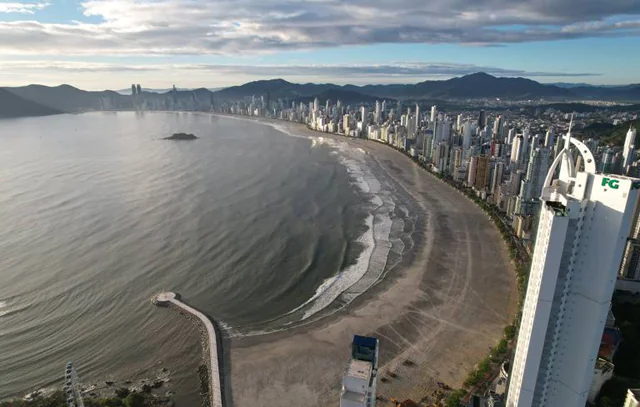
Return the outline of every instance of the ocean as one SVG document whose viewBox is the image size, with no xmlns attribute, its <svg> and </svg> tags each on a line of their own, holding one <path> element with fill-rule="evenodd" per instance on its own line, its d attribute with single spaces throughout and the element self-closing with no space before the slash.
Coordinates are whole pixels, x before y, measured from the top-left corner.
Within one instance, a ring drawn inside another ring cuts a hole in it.
<svg viewBox="0 0 640 407">
<path fill-rule="evenodd" d="M 410 235 L 410 213 L 385 175 L 378 172 L 366 153 L 343 142 L 321 137 L 300 137 L 278 124 L 266 124 L 202 113 L 102 112 L 0 121 L 0 400 L 42 387 L 61 386 L 65 362 L 72 360 L 83 383 L 142 377 L 160 366 L 169 368 L 179 404 L 198 402 L 196 369 L 201 356 L 196 329 L 186 329 L 179 317 L 151 305 L 149 299 L 158 292 L 171 290 L 218 321 L 229 338 L 266 334 L 314 321 L 338 310 L 376 283 L 400 258 Z M 193 141 L 162 140 L 175 132 L 195 133 L 200 139 Z"/>
</svg>

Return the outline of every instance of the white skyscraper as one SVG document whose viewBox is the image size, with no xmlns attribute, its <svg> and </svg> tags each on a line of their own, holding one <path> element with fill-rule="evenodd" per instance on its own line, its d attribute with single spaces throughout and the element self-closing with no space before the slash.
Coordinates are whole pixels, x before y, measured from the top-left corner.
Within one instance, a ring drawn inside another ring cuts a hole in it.
<svg viewBox="0 0 640 407">
<path fill-rule="evenodd" d="M 586 146 L 571 137 L 569 132 L 565 138 L 564 147 L 553 162 L 543 184 L 539 225 L 517 344 L 513 360 L 506 407 L 581 407 L 586 404 L 602 334 L 608 313 L 617 273 L 638 200 L 640 180 L 619 176 L 596 174 L 595 160 Z M 584 170 L 577 172 L 570 149 L 572 144 L 583 157 Z M 560 170 L 558 179 L 553 179 L 559 166 Z"/>
<path fill-rule="evenodd" d="M 317 97 L 314 99 L 313 106 L 313 111 L 315 112 L 319 111 L 319 100 Z"/>
<path fill-rule="evenodd" d="M 507 144 L 512 144 L 515 137 L 516 136 L 516 132 L 514 128 L 510 128 L 512 129 L 509 129 L 507 137 Z"/>
<path fill-rule="evenodd" d="M 545 147 L 553 147 L 555 142 L 555 136 L 553 128 L 549 128 L 549 129 L 546 134 L 545 141 Z"/>
<path fill-rule="evenodd" d="M 374 122 L 377 124 L 379 124 L 381 119 L 381 106 L 380 101 L 376 101 L 375 105 L 374 118 Z"/>
<path fill-rule="evenodd" d="M 363 106 L 361 108 L 361 119 L 364 127 L 368 122 L 368 111 L 367 107 Z"/>
<path fill-rule="evenodd" d="M 502 135 L 503 120 L 501 116 L 499 114 L 494 121 L 494 126 L 492 130 L 492 139 L 501 139 Z"/>
<path fill-rule="evenodd" d="M 416 102 L 415 113 L 415 131 L 417 131 L 420 127 L 420 111 L 419 106 Z"/>
<path fill-rule="evenodd" d="M 622 169 L 623 173 L 626 173 L 628 166 L 633 162 L 635 153 L 635 146 L 634 146 L 636 134 L 636 128 L 630 127 L 627 133 L 624 146 L 623 153 L 623 158 Z"/>
<path fill-rule="evenodd" d="M 521 161 L 523 145 L 523 135 L 519 135 L 514 138 L 512 145 L 510 160 L 512 169 L 517 169 L 519 166 Z"/>
<path fill-rule="evenodd" d="M 431 122 L 435 122 L 437 117 L 437 107 L 438 106 L 434 105 L 431 107 L 430 120 Z"/>
</svg>

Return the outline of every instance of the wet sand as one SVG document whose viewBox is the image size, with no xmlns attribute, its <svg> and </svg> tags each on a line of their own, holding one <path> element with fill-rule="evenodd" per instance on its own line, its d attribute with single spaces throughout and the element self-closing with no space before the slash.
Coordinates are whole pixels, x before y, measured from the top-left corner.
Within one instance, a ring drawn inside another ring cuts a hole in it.
<svg viewBox="0 0 640 407">
<path fill-rule="evenodd" d="M 227 395 L 234 407 L 283 406 L 338 406 L 343 373 L 350 356 L 350 344 L 354 334 L 372 335 L 380 339 L 380 378 L 390 370 L 398 376 L 385 383 L 378 381 L 378 396 L 403 400 L 409 398 L 418 401 L 431 394 L 438 380 L 454 387 L 460 386 L 470 370 L 487 355 L 488 350 L 500 340 L 504 326 L 511 322 L 516 311 L 517 291 L 514 274 L 507 251 L 497 230 L 481 210 L 458 192 L 427 173 L 402 154 L 384 145 L 371 141 L 325 135 L 337 138 L 365 150 L 390 177 L 418 203 L 420 209 L 415 233 L 416 245 L 411 253 L 405 253 L 402 263 L 387 274 L 383 280 L 340 312 L 310 325 L 289 331 L 249 338 L 233 338 L 230 343 L 228 372 L 231 392 Z M 278 121 L 293 133 L 317 136 L 321 135 L 298 124 Z M 411 366 L 402 365 L 406 358 L 415 363 Z M 391 405 L 380 401 L 377 405 Z"/>
</svg>

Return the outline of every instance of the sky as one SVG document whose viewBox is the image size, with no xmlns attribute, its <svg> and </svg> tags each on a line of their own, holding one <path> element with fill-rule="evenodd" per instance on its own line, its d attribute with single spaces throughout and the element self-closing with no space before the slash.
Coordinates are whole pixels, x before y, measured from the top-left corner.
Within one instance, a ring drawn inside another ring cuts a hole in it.
<svg viewBox="0 0 640 407">
<path fill-rule="evenodd" d="M 481 71 L 497 76 L 526 77 L 545 83 L 564 82 L 612 85 L 640 83 L 640 0 L 87 0 L 0 0 L 0 86 L 18 86 L 34 83 L 49 85 L 69 84 L 85 89 L 124 89 L 137 82 L 146 88 L 224 87 L 261 79 L 281 78 L 294 82 L 353 84 L 382 83 L 417 83 L 425 80 L 444 79 Z"/>
</svg>

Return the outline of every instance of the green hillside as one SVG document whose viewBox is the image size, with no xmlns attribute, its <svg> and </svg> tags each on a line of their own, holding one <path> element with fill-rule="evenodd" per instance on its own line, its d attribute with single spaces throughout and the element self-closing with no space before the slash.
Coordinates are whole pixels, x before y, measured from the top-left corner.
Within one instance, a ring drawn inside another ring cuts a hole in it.
<svg viewBox="0 0 640 407">
<path fill-rule="evenodd" d="M 600 137 L 601 141 L 601 145 L 604 144 L 608 144 L 614 146 L 624 146 L 626 135 L 629 129 L 630 125 L 633 125 L 636 129 L 640 129 L 640 119 L 636 119 L 636 120 L 625 122 L 614 127 L 614 128 L 607 131 Z M 636 145 L 638 143 L 636 140 Z"/>
</svg>

